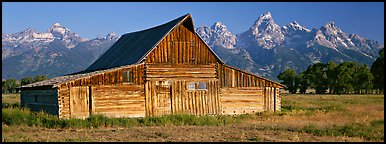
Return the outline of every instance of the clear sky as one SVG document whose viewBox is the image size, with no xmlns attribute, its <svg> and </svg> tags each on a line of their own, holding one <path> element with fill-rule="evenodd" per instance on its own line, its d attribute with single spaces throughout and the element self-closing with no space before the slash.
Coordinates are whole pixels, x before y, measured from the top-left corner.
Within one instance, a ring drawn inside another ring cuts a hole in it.
<svg viewBox="0 0 386 144">
<path fill-rule="evenodd" d="M 270 12 L 278 25 L 283 26 L 295 20 L 304 26 L 310 29 L 315 28 L 319 28 L 331 20 L 345 32 L 358 34 L 377 41 L 384 43 L 384 2 L 276 2 L 2 2 L 2 32 L 7 34 L 19 32 L 29 28 L 42 32 L 46 32 L 54 23 L 58 22 L 63 26 L 68 28 L 82 37 L 92 39 L 98 36 L 104 37 L 110 32 L 115 32 L 119 35 L 126 33 L 145 29 L 162 24 L 188 13 L 192 14 L 194 23 L 196 28 L 202 25 L 212 26 L 215 22 L 219 21 L 225 24 L 232 33 L 237 34 L 248 30 L 263 12 Z"/>
</svg>

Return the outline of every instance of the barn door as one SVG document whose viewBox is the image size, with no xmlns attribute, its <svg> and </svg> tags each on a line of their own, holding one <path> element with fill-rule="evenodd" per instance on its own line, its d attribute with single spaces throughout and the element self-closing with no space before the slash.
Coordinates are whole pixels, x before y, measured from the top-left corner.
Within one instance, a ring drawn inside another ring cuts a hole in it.
<svg viewBox="0 0 386 144">
<path fill-rule="evenodd" d="M 171 103 L 171 82 L 169 81 L 156 81 L 155 86 L 155 115 L 164 115 L 171 114 L 172 110 Z"/>
<path fill-rule="evenodd" d="M 89 88 L 86 86 L 82 86 L 84 87 L 71 87 L 70 90 L 70 112 L 71 118 L 85 118 L 89 116 L 89 97 L 90 93 L 89 92 Z"/>
</svg>

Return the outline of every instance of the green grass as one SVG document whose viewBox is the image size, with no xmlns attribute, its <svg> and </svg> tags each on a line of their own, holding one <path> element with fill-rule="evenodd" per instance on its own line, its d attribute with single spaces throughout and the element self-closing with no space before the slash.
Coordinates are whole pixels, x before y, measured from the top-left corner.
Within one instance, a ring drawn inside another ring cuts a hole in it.
<svg viewBox="0 0 386 144">
<path fill-rule="evenodd" d="M 212 126 L 219 126 L 237 123 L 241 123 L 243 119 L 251 118 L 251 115 L 247 114 L 233 116 L 227 115 L 219 115 L 215 116 L 211 115 L 198 116 L 192 115 L 169 115 L 157 117 L 131 118 L 109 118 L 102 115 L 92 115 L 85 119 L 60 119 L 56 116 L 48 114 L 44 112 L 33 112 L 28 109 L 24 108 L 16 107 L 8 107 L 2 109 L 2 122 L 7 125 L 11 126 L 15 125 L 19 125 L 38 126 L 49 128 L 67 128 L 71 127 L 73 128 L 88 127 L 86 128 L 95 127 L 122 127 L 145 126 L 161 126 L 174 125 L 179 126 L 188 125 L 205 126 L 203 125 Z"/>
<path fill-rule="evenodd" d="M 316 128 L 313 124 L 309 124 L 302 129 L 296 131 L 299 131 L 304 132 L 319 136 L 342 136 L 357 137 L 361 137 L 367 140 L 384 140 L 384 120 L 374 120 L 376 121 L 371 121 L 370 124 L 359 123 L 345 124 L 347 125 L 338 126 L 334 125 L 333 127 L 325 128 Z"/>
</svg>

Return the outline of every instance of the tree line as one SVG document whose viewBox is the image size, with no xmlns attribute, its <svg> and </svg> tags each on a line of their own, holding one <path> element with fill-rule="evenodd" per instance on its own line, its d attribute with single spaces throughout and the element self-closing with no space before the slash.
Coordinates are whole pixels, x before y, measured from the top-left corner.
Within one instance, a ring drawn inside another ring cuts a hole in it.
<svg viewBox="0 0 386 144">
<path fill-rule="evenodd" d="M 2 93 L 18 93 L 17 88 L 23 85 L 31 84 L 32 83 L 41 81 L 49 79 L 48 78 L 48 77 L 44 75 L 38 75 L 34 77 L 27 77 L 23 78 L 20 80 L 15 79 L 11 78 L 11 79 L 2 80 Z"/>
<path fill-rule="evenodd" d="M 282 81 L 281 83 L 285 85 L 285 89 L 294 95 L 298 90 L 300 94 L 304 94 L 309 87 L 315 89 L 315 93 L 320 94 L 330 93 L 335 94 L 344 94 L 353 93 L 357 94 L 372 93 L 374 92 L 379 93 L 383 93 L 384 89 L 384 47 L 379 52 L 379 57 L 373 63 L 370 68 L 367 65 L 354 62 L 344 62 L 337 64 L 332 61 L 325 63 L 318 63 L 311 65 L 304 71 L 300 73 L 296 73 L 294 69 L 289 68 L 279 74 L 277 78 Z"/>
</svg>

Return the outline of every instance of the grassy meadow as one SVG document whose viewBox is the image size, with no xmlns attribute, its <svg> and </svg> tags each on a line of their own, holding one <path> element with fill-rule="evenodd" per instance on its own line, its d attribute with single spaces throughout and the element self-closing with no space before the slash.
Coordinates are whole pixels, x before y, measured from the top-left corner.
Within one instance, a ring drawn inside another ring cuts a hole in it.
<svg viewBox="0 0 386 144">
<path fill-rule="evenodd" d="M 158 117 L 134 118 L 109 118 L 99 115 L 95 115 L 83 120 L 79 119 L 71 119 L 63 120 L 51 115 L 41 112 L 32 112 L 19 106 L 19 94 L 2 94 L 2 142 L 18 142 L 30 141 L 34 142 L 47 141 L 58 141 L 62 142 L 83 141 L 123 141 L 162 142 L 185 141 L 214 141 L 221 142 L 225 141 L 238 142 L 270 141 L 291 142 L 297 142 L 301 141 L 312 142 L 329 142 L 336 141 L 341 142 L 345 141 L 352 142 L 384 142 L 384 95 L 310 95 L 282 94 L 282 110 L 278 112 L 261 112 L 257 113 L 232 116 L 227 115 L 209 116 L 179 115 L 173 115 Z"/>
</svg>

